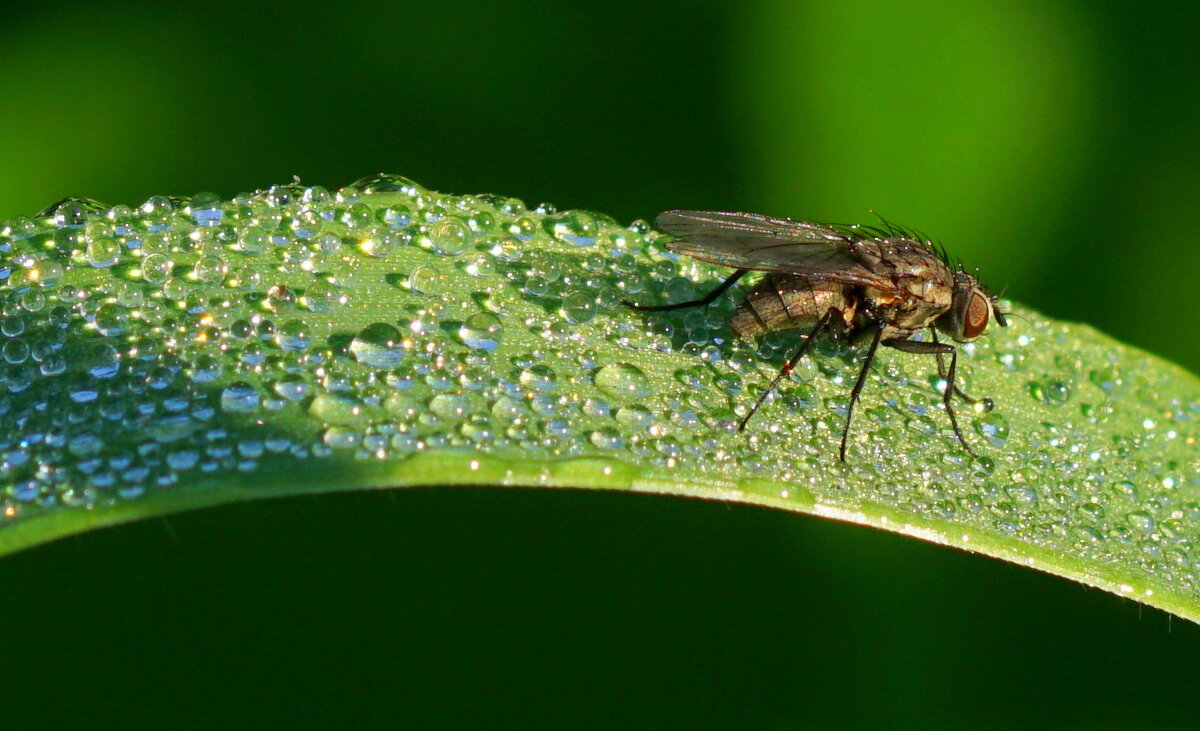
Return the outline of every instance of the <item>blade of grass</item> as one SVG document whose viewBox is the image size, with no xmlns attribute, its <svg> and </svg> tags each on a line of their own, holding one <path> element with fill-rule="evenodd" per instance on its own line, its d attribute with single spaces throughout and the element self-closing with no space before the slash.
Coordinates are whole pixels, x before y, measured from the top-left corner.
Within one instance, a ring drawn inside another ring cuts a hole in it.
<svg viewBox="0 0 1200 731">
<path fill-rule="evenodd" d="M 1196 447 L 1200 384 L 1194 376 L 1082 326 L 1057 322 L 1016 306 L 1013 324 L 962 350 L 960 384 L 996 404 L 959 413 L 980 458 L 971 458 L 958 444 L 941 409 L 939 379 L 928 358 L 898 353 L 881 354 L 859 409 L 846 465 L 836 459 L 844 411 L 859 352 L 822 343 L 740 435 L 736 423 L 796 344 L 796 332 L 738 341 L 725 325 L 739 292 L 701 310 L 638 314 L 619 301 L 680 301 L 715 284 L 726 272 L 667 252 L 646 224 L 621 226 L 597 213 L 530 211 L 513 198 L 433 194 L 402 178 L 379 176 L 332 194 L 318 187 L 282 186 L 233 198 L 152 199 L 136 210 L 70 200 L 35 218 L 10 220 L 0 230 L 4 272 L 0 296 L 4 396 L 0 402 L 1 552 L 14 551 L 89 528 L 223 502 L 309 492 L 423 485 L 489 485 L 634 490 L 758 504 L 852 521 L 986 554 L 1064 576 L 1200 621 L 1194 545 L 1200 535 L 1200 470 Z"/>
</svg>

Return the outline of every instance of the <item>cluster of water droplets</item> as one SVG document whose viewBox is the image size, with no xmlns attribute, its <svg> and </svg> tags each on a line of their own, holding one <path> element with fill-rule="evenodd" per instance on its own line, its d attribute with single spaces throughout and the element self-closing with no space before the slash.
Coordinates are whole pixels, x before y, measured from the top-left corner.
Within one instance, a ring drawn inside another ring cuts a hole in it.
<svg viewBox="0 0 1200 731">
<path fill-rule="evenodd" d="M 707 308 L 634 314 L 622 301 L 659 302 L 690 300 L 720 282 L 721 271 L 667 252 L 659 235 L 641 221 L 625 227 L 599 214 L 528 206 L 504 196 L 441 196 L 399 177 L 377 176 L 336 191 L 294 183 L 233 197 L 152 198 L 135 208 L 72 199 L 0 226 L 0 479 L 3 517 L 11 521 L 63 506 L 95 507 L 234 473 L 265 473 L 274 464 L 390 461 L 445 449 L 519 456 L 530 461 L 609 455 L 657 473 L 716 478 L 780 500 L 801 496 L 848 509 L 873 502 L 990 533 L 1017 533 L 1050 549 L 1103 560 L 1125 560 L 1195 582 L 1200 515 L 1195 439 L 1200 403 L 1171 401 L 1178 388 L 1143 378 L 1135 357 L 1104 351 L 1062 353 L 1066 331 L 1034 316 L 960 351 L 960 384 L 971 392 L 974 373 L 1002 374 L 987 381 L 994 408 L 959 404 L 959 419 L 981 458 L 971 458 L 954 439 L 939 396 L 945 385 L 928 357 L 882 354 L 852 430 L 848 465 L 835 454 L 861 349 L 842 343 L 819 343 L 741 434 L 737 423 L 799 341 L 795 330 L 739 341 L 726 326 L 743 286 Z M 1096 441 L 1097 428 L 1121 420 L 1124 405 L 1154 406 L 1117 440 Z"/>
</svg>

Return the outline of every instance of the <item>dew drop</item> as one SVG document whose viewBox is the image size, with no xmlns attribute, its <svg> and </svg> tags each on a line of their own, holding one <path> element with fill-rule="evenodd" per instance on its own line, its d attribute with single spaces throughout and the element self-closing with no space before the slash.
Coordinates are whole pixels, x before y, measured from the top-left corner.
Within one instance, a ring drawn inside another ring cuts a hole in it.
<svg viewBox="0 0 1200 731">
<path fill-rule="evenodd" d="M 590 442 L 596 447 L 602 449 L 620 449 L 622 446 L 622 437 L 619 431 L 612 427 L 603 427 L 592 431 L 589 438 Z"/>
<path fill-rule="evenodd" d="M 585 324 L 594 318 L 596 309 L 594 297 L 581 292 L 576 292 L 567 296 L 563 301 L 561 307 L 561 313 L 570 324 L 575 325 Z"/>
<path fill-rule="evenodd" d="M 268 233 L 262 229 L 255 227 L 249 227 L 242 230 L 238 237 L 238 244 L 241 251 L 247 254 L 254 255 L 258 255 L 264 253 L 270 247 L 270 238 Z"/>
<path fill-rule="evenodd" d="M 998 448 L 1002 447 L 1007 443 L 1009 434 L 1009 427 L 1007 419 L 1001 414 L 993 411 L 978 418 L 974 422 L 975 431 L 993 447 Z"/>
<path fill-rule="evenodd" d="M 430 399 L 428 404 L 429 410 L 448 421 L 458 421 L 464 419 L 471 410 L 471 400 L 467 396 L 458 394 L 439 394 Z"/>
<path fill-rule="evenodd" d="M 1069 386 L 1058 381 L 1048 381 L 1044 382 L 1034 382 L 1029 385 L 1030 394 L 1039 401 L 1045 404 L 1053 406 L 1060 406 L 1069 400 L 1071 393 Z"/>
<path fill-rule="evenodd" d="M 499 318 L 489 313 L 484 312 L 475 314 L 467 318 L 458 330 L 458 335 L 461 341 L 469 347 L 491 353 L 500 343 L 503 336 L 503 326 Z"/>
<path fill-rule="evenodd" d="M 289 401 L 298 401 L 306 397 L 310 390 L 308 383 L 300 375 L 288 374 L 278 380 L 274 385 L 273 389 L 278 396 Z"/>
<path fill-rule="evenodd" d="M 103 380 L 111 378 L 117 375 L 119 371 L 119 362 L 118 353 L 115 347 L 108 343 L 96 343 L 89 348 L 83 359 L 82 365 L 90 377 Z"/>
<path fill-rule="evenodd" d="M 326 392 L 316 395 L 309 406 L 309 413 L 327 424 L 336 425 L 344 425 L 356 423 L 361 418 L 363 411 L 363 405 L 359 400 L 348 394 L 337 392 Z"/>
<path fill-rule="evenodd" d="M 325 430 L 322 438 L 325 445 L 334 450 L 348 450 L 356 448 L 359 444 L 361 440 L 361 435 L 358 431 L 339 426 L 334 426 Z"/>
<path fill-rule="evenodd" d="M 378 322 L 367 326 L 354 337 L 349 346 L 350 351 L 356 360 L 365 365 L 382 368 L 391 368 L 400 364 L 405 355 L 400 330 L 387 323 Z"/>
<path fill-rule="evenodd" d="M 250 384 L 243 382 L 238 382 L 229 385 L 222 390 L 220 398 L 221 408 L 228 413 L 252 413 L 258 410 L 261 400 L 257 390 Z"/>
<path fill-rule="evenodd" d="M 606 395 L 623 402 L 638 401 L 644 399 L 650 395 L 649 381 L 643 371 L 631 364 L 619 362 L 605 365 L 598 369 L 593 377 L 594 384 Z"/>
<path fill-rule="evenodd" d="M 193 267 L 192 275 L 195 280 L 210 285 L 219 283 L 224 279 L 228 271 L 228 264 L 223 258 L 214 256 L 206 256 L 197 260 Z"/>
<path fill-rule="evenodd" d="M 553 392 L 556 388 L 557 376 L 551 367 L 539 364 L 528 367 L 522 370 L 519 377 L 520 383 L 530 388 L 536 392 L 544 394 Z"/>
<path fill-rule="evenodd" d="M 584 211 L 571 211 L 558 218 L 553 224 L 553 233 L 560 240 L 578 247 L 593 246 L 597 240 L 599 232 L 599 225 L 594 216 Z"/>
<path fill-rule="evenodd" d="M 442 283 L 445 277 L 437 268 L 429 266 L 417 266 L 410 274 L 407 281 L 408 286 L 414 293 L 426 295 L 436 295 L 440 293 L 442 288 Z"/>
<path fill-rule="evenodd" d="M 274 332 L 274 339 L 277 345 L 284 351 L 305 351 L 311 346 L 311 335 L 307 326 L 302 320 L 294 319 L 285 323 Z"/>
<path fill-rule="evenodd" d="M 1143 511 L 1134 511 L 1126 515 L 1126 520 L 1130 527 L 1141 532 L 1148 533 L 1154 530 L 1155 526 L 1155 521 L 1150 513 Z"/>
<path fill-rule="evenodd" d="M 147 283 L 159 285 L 163 284 L 170 278 L 174 264 L 169 258 L 160 253 L 153 253 L 148 255 L 143 259 L 141 269 L 142 273 L 142 277 Z"/>
<path fill-rule="evenodd" d="M 89 265 L 96 268 L 107 268 L 119 263 L 121 256 L 121 248 L 119 243 L 111 238 L 96 238 L 88 243 L 86 251 L 86 257 Z"/>
<path fill-rule="evenodd" d="M 457 256 L 463 253 L 469 248 L 472 237 L 471 231 L 465 222 L 456 218 L 447 218 L 432 227 L 428 238 L 430 246 L 435 252 L 444 256 Z"/>
<path fill-rule="evenodd" d="M 1118 397 L 1125 391 L 1125 382 L 1119 369 L 1115 365 L 1111 365 L 1092 371 L 1089 375 L 1089 380 L 1111 397 Z"/>
<path fill-rule="evenodd" d="M 97 331 L 103 335 L 113 337 L 123 333 L 128 322 L 129 316 L 129 309 L 114 304 L 105 304 L 96 310 L 94 322 Z"/>
</svg>

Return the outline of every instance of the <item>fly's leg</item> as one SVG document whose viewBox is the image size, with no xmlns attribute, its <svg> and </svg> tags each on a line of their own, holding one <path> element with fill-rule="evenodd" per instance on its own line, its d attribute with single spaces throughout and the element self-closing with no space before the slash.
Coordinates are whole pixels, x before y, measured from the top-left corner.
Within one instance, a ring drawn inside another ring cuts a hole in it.
<svg viewBox="0 0 1200 731">
<path fill-rule="evenodd" d="M 748 269 L 738 269 L 711 292 L 699 299 L 680 303 L 654 306 L 639 305 L 627 300 L 622 300 L 622 304 L 635 310 L 648 312 L 667 311 L 692 307 L 705 306 L 711 303 L 748 273 Z"/>
<path fill-rule="evenodd" d="M 904 352 L 919 354 L 933 354 L 937 356 L 940 364 L 942 354 L 950 354 L 951 358 L 947 376 L 947 385 L 943 394 L 943 402 L 956 436 L 968 454 L 974 457 L 978 456 L 967 443 L 958 423 L 952 404 L 952 399 L 956 392 L 955 381 L 957 358 L 957 348 L 951 345 L 932 342 L 922 342 L 900 339 L 889 339 L 882 344 Z"/>
<path fill-rule="evenodd" d="M 959 388 L 953 377 L 947 374 L 941 351 L 935 352 L 938 367 L 939 377 L 944 380 L 948 380 L 953 387 L 954 395 L 969 404 L 973 404 L 984 403 L 990 411 L 991 406 L 991 400 L 987 398 L 972 398 Z M 933 343 L 940 346 L 935 329 L 931 327 L 930 331 Z"/>
<path fill-rule="evenodd" d="M 812 346 L 814 342 L 821 332 L 831 326 L 835 319 L 841 322 L 841 312 L 834 308 L 830 308 L 816 323 L 793 357 L 787 361 L 769 386 L 761 395 L 749 412 L 739 424 L 737 432 L 744 431 L 748 422 L 778 385 L 784 377 L 790 374 L 796 365 Z"/>
<path fill-rule="evenodd" d="M 865 385 L 866 379 L 882 339 L 883 325 L 876 325 L 868 351 L 855 385 L 851 393 L 847 411 L 846 419 L 841 440 L 840 453 L 841 461 L 846 462 L 846 457 L 848 436 L 855 406 Z"/>
</svg>

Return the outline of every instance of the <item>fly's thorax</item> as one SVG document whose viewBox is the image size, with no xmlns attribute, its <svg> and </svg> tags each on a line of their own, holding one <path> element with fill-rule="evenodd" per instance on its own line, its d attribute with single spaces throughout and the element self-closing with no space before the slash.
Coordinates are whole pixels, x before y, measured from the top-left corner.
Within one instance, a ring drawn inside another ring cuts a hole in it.
<svg viewBox="0 0 1200 731">
<path fill-rule="evenodd" d="M 941 284 L 936 281 L 921 281 L 902 279 L 895 286 L 887 288 L 864 287 L 865 309 L 869 319 L 886 324 L 897 333 L 904 331 L 912 332 L 931 325 L 952 305 L 952 288 L 948 282 Z"/>
<path fill-rule="evenodd" d="M 847 327 L 854 320 L 857 299 L 853 296 L 853 288 L 841 283 L 783 273 L 770 273 L 753 287 L 730 320 L 730 327 L 739 336 L 750 337 L 781 330 L 811 327 L 832 308 L 840 312 Z"/>
<path fill-rule="evenodd" d="M 950 307 L 936 320 L 936 327 L 959 342 L 969 342 L 979 337 L 986 329 L 993 314 L 993 304 L 991 299 L 980 285 L 974 276 L 962 271 L 955 273 L 952 301 Z"/>
<path fill-rule="evenodd" d="M 883 324 L 898 337 L 906 331 L 911 332 L 931 325 L 952 305 L 955 282 L 954 274 L 930 247 L 913 239 L 903 238 L 863 240 L 855 245 L 855 254 L 863 264 L 876 278 L 878 283 L 862 287 L 865 313 L 871 321 Z"/>
</svg>

